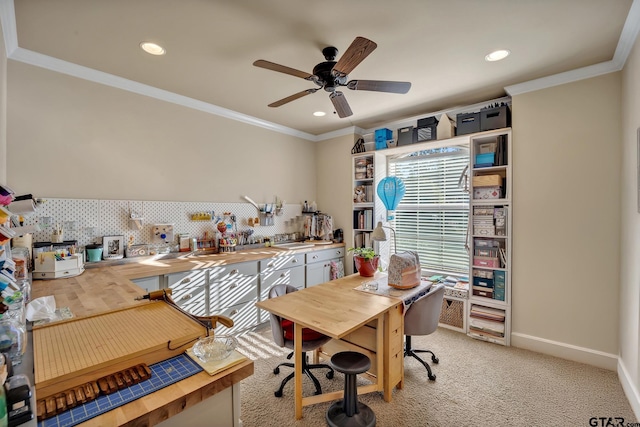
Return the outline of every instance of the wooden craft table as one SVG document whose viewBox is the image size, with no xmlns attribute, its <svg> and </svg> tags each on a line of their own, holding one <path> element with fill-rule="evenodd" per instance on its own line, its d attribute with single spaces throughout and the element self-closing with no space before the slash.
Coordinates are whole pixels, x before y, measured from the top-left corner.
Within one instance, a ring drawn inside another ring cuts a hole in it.
<svg viewBox="0 0 640 427">
<path fill-rule="evenodd" d="M 403 388 L 403 304 L 401 299 L 354 290 L 365 281 L 374 280 L 356 274 L 328 282 L 275 298 L 257 302 L 258 307 L 294 322 L 295 408 L 295 418 L 301 420 L 303 406 L 339 399 L 343 396 L 343 390 L 306 397 L 302 396 L 302 374 L 301 370 L 303 354 L 302 349 L 302 327 L 310 328 L 334 339 L 321 349 L 325 355 L 345 350 L 358 351 L 368 355 L 372 360 L 371 377 L 375 383 L 358 387 L 358 394 L 380 391 L 384 392 L 384 400 L 390 403 L 392 396 L 392 388 Z"/>
</svg>

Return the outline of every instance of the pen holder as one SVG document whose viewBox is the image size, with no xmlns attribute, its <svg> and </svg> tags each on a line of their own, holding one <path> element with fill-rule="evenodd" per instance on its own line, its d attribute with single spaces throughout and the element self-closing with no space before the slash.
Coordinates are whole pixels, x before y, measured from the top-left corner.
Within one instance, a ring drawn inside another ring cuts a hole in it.
<svg viewBox="0 0 640 427">
<path fill-rule="evenodd" d="M 263 226 L 267 226 L 274 225 L 274 221 L 273 214 L 272 212 L 260 212 L 260 225 Z"/>
<path fill-rule="evenodd" d="M 58 232 L 56 232 L 54 231 L 51 235 L 51 242 L 54 243 L 62 243 L 63 241 L 64 236 L 62 231 Z"/>
</svg>

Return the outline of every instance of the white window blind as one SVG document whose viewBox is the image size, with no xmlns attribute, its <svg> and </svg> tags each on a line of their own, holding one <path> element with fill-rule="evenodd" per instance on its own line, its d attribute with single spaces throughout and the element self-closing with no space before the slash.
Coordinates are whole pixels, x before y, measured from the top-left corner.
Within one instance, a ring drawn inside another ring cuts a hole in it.
<svg viewBox="0 0 640 427">
<path fill-rule="evenodd" d="M 406 192 L 397 209 L 394 222 L 398 251 L 410 250 L 419 252 L 421 265 L 423 269 L 452 274 L 468 274 L 469 258 L 465 247 L 467 232 L 469 196 L 458 184 L 462 172 L 469 163 L 468 150 L 455 147 L 442 149 L 421 151 L 401 159 L 389 159 L 389 175 L 399 176 L 405 182 Z"/>
</svg>

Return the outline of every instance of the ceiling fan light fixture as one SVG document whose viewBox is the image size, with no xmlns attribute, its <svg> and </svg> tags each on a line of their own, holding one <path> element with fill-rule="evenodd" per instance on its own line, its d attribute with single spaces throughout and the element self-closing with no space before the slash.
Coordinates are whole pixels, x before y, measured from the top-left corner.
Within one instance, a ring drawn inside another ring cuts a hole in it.
<svg viewBox="0 0 640 427">
<path fill-rule="evenodd" d="M 511 52 L 509 50 L 505 49 L 499 49 L 501 50 L 497 50 L 490 53 L 485 56 L 485 60 L 488 62 L 493 62 L 502 60 L 509 56 Z"/>
<path fill-rule="evenodd" d="M 327 114 L 323 111 L 317 111 L 313 113 L 314 116 L 319 117 L 325 116 Z"/>
<path fill-rule="evenodd" d="M 155 43 L 151 42 L 141 42 L 140 45 L 141 49 L 142 49 L 146 52 L 152 55 L 156 55 L 157 56 L 166 54 L 166 50 L 161 46 Z"/>
</svg>

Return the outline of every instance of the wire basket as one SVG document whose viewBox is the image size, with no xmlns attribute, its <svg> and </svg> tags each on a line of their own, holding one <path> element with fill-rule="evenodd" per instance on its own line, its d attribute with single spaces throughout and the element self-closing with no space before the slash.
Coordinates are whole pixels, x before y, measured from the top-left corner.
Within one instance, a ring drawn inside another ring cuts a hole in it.
<svg viewBox="0 0 640 427">
<path fill-rule="evenodd" d="M 442 308 L 439 321 L 441 324 L 445 324 L 454 327 L 462 329 L 464 324 L 464 301 L 446 299 L 445 297 L 442 304 Z"/>
</svg>

